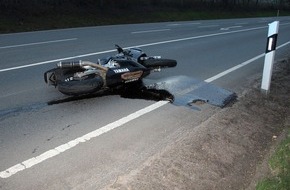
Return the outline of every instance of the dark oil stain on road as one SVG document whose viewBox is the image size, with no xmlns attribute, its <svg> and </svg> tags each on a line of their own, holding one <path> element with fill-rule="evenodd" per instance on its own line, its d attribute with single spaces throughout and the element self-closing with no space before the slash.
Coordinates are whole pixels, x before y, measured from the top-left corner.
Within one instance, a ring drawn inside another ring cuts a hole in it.
<svg viewBox="0 0 290 190">
<path fill-rule="evenodd" d="M 170 92 L 174 98 L 173 104 L 175 105 L 191 107 L 195 105 L 199 105 L 207 103 L 216 106 L 223 108 L 230 103 L 235 101 L 237 97 L 235 93 L 217 86 L 191 77 L 183 76 L 176 76 L 154 81 L 146 81 L 144 82 L 147 89 L 164 90 Z"/>
<path fill-rule="evenodd" d="M 144 86 L 140 85 L 141 86 L 125 86 L 127 87 L 112 90 L 104 91 L 100 93 L 95 93 L 83 95 L 67 97 L 67 98 L 60 99 L 54 100 L 47 102 L 47 105 L 52 105 L 70 102 L 76 101 L 101 97 L 106 96 L 118 95 L 123 98 L 134 99 L 140 99 L 157 101 L 166 100 L 172 102 L 173 102 L 174 98 L 174 96 L 169 92 L 165 90 L 160 89 L 148 89 Z"/>
</svg>

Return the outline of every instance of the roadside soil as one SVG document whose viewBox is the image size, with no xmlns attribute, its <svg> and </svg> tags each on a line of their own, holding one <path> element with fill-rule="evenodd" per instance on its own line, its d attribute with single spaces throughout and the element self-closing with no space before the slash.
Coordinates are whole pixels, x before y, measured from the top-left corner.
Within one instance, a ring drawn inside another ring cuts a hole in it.
<svg viewBox="0 0 290 190">
<path fill-rule="evenodd" d="M 184 135 L 157 154 L 148 159 L 144 164 L 135 170 L 123 176 L 119 176 L 114 183 L 104 189 L 136 189 L 140 190 L 145 189 L 196 189 L 209 190 L 218 189 L 222 190 L 229 189 L 255 189 L 256 182 L 263 177 L 271 174 L 267 162 L 276 145 L 285 137 L 284 131 L 290 124 L 290 59 L 278 61 L 275 65 L 274 72 L 272 77 L 271 92 L 267 96 L 260 91 L 261 76 L 250 85 L 254 88 L 244 90 L 239 96 L 238 100 L 232 105 L 220 110 L 198 126 L 192 128 Z"/>
</svg>

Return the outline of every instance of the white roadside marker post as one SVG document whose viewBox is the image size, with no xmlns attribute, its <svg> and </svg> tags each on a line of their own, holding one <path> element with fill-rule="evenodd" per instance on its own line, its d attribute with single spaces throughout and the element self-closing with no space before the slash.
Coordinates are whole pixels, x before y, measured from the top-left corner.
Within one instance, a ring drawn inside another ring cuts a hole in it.
<svg viewBox="0 0 290 190">
<path fill-rule="evenodd" d="M 271 23 L 270 22 L 269 26 L 267 42 L 266 52 L 265 57 L 263 74 L 261 87 L 262 93 L 263 91 L 266 95 L 267 94 L 269 93 L 271 80 L 273 66 L 275 54 L 277 38 L 278 36 L 279 25 L 279 21 L 275 21 Z"/>
</svg>

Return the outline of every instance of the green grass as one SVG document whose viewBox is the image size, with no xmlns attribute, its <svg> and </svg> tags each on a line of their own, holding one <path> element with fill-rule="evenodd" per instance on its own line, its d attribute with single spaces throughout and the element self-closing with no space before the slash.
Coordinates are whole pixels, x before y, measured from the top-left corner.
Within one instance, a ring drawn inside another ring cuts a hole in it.
<svg viewBox="0 0 290 190">
<path fill-rule="evenodd" d="M 0 33 L 7 33 L 55 29 L 66 28 L 104 25 L 125 24 L 138 23 L 155 22 L 178 21 L 200 20 L 211 19 L 223 19 L 234 18 L 259 17 L 276 16 L 276 11 L 223 11 L 197 11 L 188 9 L 186 10 L 175 9 L 169 8 L 171 9 L 164 9 L 156 10 L 152 9 L 133 10 L 129 11 L 124 9 L 103 10 L 99 11 L 92 9 L 88 10 L 84 9 L 56 10 L 53 11 L 49 9 L 38 12 L 28 11 L 0 12 Z M 290 13 L 280 11 L 280 15 L 290 15 Z"/>
<path fill-rule="evenodd" d="M 286 139 L 281 143 L 269 161 L 270 168 L 272 169 L 273 177 L 265 179 L 259 182 L 256 187 L 257 190 L 289 190 L 290 188 L 290 129 L 288 129 L 288 135 Z"/>
</svg>

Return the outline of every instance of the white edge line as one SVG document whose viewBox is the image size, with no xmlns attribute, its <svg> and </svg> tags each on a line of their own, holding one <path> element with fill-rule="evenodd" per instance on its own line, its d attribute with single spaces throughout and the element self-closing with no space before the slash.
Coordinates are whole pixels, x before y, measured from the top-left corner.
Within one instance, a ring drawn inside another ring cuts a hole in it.
<svg viewBox="0 0 290 190">
<path fill-rule="evenodd" d="M 168 101 L 160 101 L 153 104 L 135 112 L 129 115 L 109 124 L 89 133 L 67 143 L 61 145 L 53 149 L 49 150 L 38 156 L 29 159 L 13 166 L 5 170 L 0 172 L 0 177 L 3 178 L 7 178 L 21 171 L 29 168 L 44 161 L 57 155 L 74 147 L 80 143 L 83 143 L 106 133 L 127 123 L 139 117 L 159 108 L 168 103 Z"/>
<path fill-rule="evenodd" d="M 255 57 L 240 64 L 235 66 L 220 73 L 216 75 L 205 80 L 205 82 L 208 82 L 209 83 L 214 81 L 234 71 L 249 64 L 254 61 L 265 56 L 265 53 L 264 53 L 262 54 L 261 54 Z M 276 49 L 279 49 L 289 44 L 290 44 L 290 41 L 287 42 L 277 47 Z"/>
<path fill-rule="evenodd" d="M 57 43 L 61 42 L 70 41 L 77 40 L 77 38 L 72 38 L 68 39 L 64 39 L 58 40 L 48 41 L 38 42 L 32 43 L 22 44 L 16 45 L 4 46 L 0 47 L 0 49 L 5 49 L 12 48 L 21 47 L 28 46 L 39 45 L 53 43 Z"/>
<path fill-rule="evenodd" d="M 5 170 L 0 172 L 0 178 L 8 178 L 17 173 L 23 170 L 27 169 L 44 161 L 57 155 L 74 147 L 80 143 L 83 143 L 101 135 L 102 135 L 131 121 L 150 112 L 159 108 L 167 104 L 169 101 L 160 101 L 153 104 L 135 112 L 114 122 L 111 123 L 74 140 L 70 141 L 55 148 L 47 151 L 40 155 L 29 159 L 13 166 Z M 205 80 L 205 82 L 211 82 L 220 78 L 231 72 L 232 72 L 264 56 L 264 54 L 261 54 L 249 60 L 231 68 L 212 77 Z M 290 40 L 276 48 L 278 49 L 290 44 Z"/>
<path fill-rule="evenodd" d="M 266 54 L 262 53 L 264 54 L 261 54 L 251 59 L 240 64 L 235 66 L 220 73 L 212 77 L 205 80 L 205 82 L 208 82 L 209 83 L 222 77 L 244 66 L 245 66 L 250 63 L 264 56 Z"/>
</svg>

